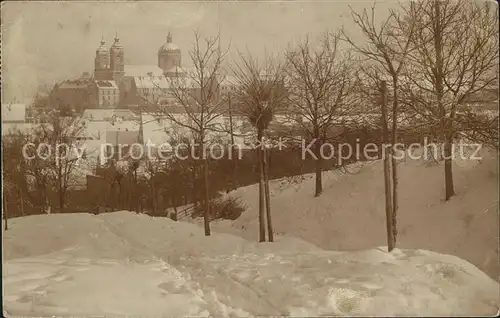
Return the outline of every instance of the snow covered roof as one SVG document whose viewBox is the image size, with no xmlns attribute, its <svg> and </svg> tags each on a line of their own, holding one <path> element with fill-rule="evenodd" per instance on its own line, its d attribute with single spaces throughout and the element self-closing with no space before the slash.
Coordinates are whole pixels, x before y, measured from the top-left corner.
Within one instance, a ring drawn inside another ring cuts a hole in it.
<svg viewBox="0 0 500 318">
<path fill-rule="evenodd" d="M 18 133 L 25 134 L 26 134 L 31 131 L 34 127 L 35 126 L 31 123 L 20 123 L 11 122 L 7 123 L 2 123 L 1 128 L 2 136 L 9 135 L 13 135 Z"/>
<path fill-rule="evenodd" d="M 130 131 L 122 130 L 116 130 L 114 131 L 107 131 L 106 134 L 106 142 L 113 145 L 113 146 L 122 145 L 131 145 L 137 143 L 138 143 L 139 137 L 139 131 L 137 130 Z"/>
<path fill-rule="evenodd" d="M 25 121 L 26 113 L 26 105 L 24 104 L 2 104 L 1 115 L 1 119 L 2 123 L 5 122 L 21 122 Z"/>
<path fill-rule="evenodd" d="M 91 121 L 98 121 L 111 120 L 114 118 L 121 118 L 125 120 L 129 120 L 135 118 L 133 112 L 127 109 L 85 109 L 82 118 Z"/>
<path fill-rule="evenodd" d="M 166 70 L 166 73 L 182 74 L 186 73 L 186 70 L 184 68 L 177 66 L 175 66 Z"/>
<path fill-rule="evenodd" d="M 140 126 L 138 121 L 128 120 L 124 121 L 118 121 L 111 123 L 108 124 L 107 129 L 109 131 L 138 131 Z"/>
<path fill-rule="evenodd" d="M 163 74 L 163 70 L 156 65 L 125 65 L 124 68 L 125 76 L 129 77 L 144 76 L 162 76 Z"/>
<path fill-rule="evenodd" d="M 150 88 L 165 89 L 170 88 L 170 85 L 168 80 L 163 76 L 156 77 L 146 76 L 139 76 L 133 78 L 135 86 L 140 89 Z"/>
<path fill-rule="evenodd" d="M 101 88 L 118 89 L 118 88 L 115 81 L 107 80 L 96 80 L 95 82 L 98 87 Z"/>
</svg>

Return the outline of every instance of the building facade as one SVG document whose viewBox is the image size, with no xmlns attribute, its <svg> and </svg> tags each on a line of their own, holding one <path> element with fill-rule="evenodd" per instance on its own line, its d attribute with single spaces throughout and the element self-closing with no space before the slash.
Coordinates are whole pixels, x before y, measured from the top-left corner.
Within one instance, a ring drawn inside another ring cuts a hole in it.
<svg viewBox="0 0 500 318">
<path fill-rule="evenodd" d="M 91 85 L 89 89 L 92 102 L 93 105 L 98 106 L 95 108 L 106 109 L 113 108 L 117 108 L 119 103 L 120 96 L 120 92 L 117 85 L 115 81 L 109 80 L 94 80 Z"/>
<path fill-rule="evenodd" d="M 91 83 L 91 79 L 89 73 L 83 73 L 81 77 L 71 80 L 67 80 L 59 84 L 55 85 L 50 95 L 50 100 L 52 104 L 64 114 L 80 113 L 91 105 L 89 86 Z"/>
</svg>

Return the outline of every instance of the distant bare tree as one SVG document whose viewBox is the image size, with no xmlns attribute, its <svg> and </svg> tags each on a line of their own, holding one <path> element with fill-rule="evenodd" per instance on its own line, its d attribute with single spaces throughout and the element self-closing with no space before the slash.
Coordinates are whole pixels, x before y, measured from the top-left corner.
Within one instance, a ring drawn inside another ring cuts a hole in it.
<svg viewBox="0 0 500 318">
<path fill-rule="evenodd" d="M 443 145 L 445 178 L 445 199 L 449 200 L 455 193 L 453 180 L 452 165 L 453 142 L 459 129 L 465 129 L 479 126 L 470 116 L 458 116 L 458 107 L 464 104 L 472 94 L 481 94 L 487 88 L 498 90 L 498 63 L 499 57 L 498 34 L 498 7 L 486 2 L 482 3 L 464 0 L 414 1 L 406 10 L 407 19 L 416 22 L 415 33 L 411 40 L 410 64 L 408 68 L 408 84 L 405 90 L 409 106 L 424 119 L 428 126 L 435 127 L 439 134 L 440 140 Z M 484 132 L 480 135 L 485 136 Z"/>
<path fill-rule="evenodd" d="M 316 166 L 315 196 L 319 196 L 322 191 L 322 157 L 320 151 L 324 137 L 335 122 L 340 118 L 353 113 L 355 107 L 351 102 L 353 83 L 351 73 L 352 69 L 349 63 L 349 56 L 342 56 L 338 48 L 339 38 L 337 34 L 325 33 L 319 45 L 319 50 L 314 50 L 315 45 L 311 43 L 308 37 L 295 48 L 290 49 L 287 53 L 287 77 L 290 93 L 288 100 L 293 107 L 291 111 L 292 119 L 296 120 L 310 136 L 314 143 L 314 151 Z"/>
<path fill-rule="evenodd" d="M 48 153 L 45 158 L 45 170 L 41 173 L 45 173 L 53 186 L 56 193 L 60 212 L 64 212 L 67 192 L 71 187 L 76 185 L 78 164 L 85 159 L 86 154 L 83 145 L 79 140 L 83 127 L 81 120 L 75 117 L 60 117 L 58 113 L 54 112 L 50 117 L 50 122 L 47 124 L 42 124 L 36 128 L 36 134 L 41 137 L 42 143 L 47 146 Z"/>
<path fill-rule="evenodd" d="M 261 64 L 255 57 L 240 55 L 240 60 L 233 68 L 233 72 L 237 79 L 235 97 L 235 101 L 238 105 L 236 108 L 239 113 L 247 117 L 249 121 L 256 130 L 258 147 L 257 148 L 260 171 L 259 194 L 259 242 L 265 242 L 265 217 L 264 213 L 265 199 L 266 178 L 265 174 L 266 170 L 264 158 L 264 138 L 265 132 L 272 120 L 274 115 L 285 107 L 287 98 L 287 91 L 285 87 L 283 64 L 279 63 L 277 59 L 267 57 Z M 271 218 L 270 204 L 267 204 L 267 215 L 268 235 L 269 241 L 273 241 L 273 232 Z"/>
<path fill-rule="evenodd" d="M 2 138 L 2 200 L 3 205 L 2 209 L 4 224 L 4 229 L 8 231 L 8 219 L 14 215 L 9 209 L 10 200 L 14 197 L 15 193 L 21 193 L 21 200 L 22 200 L 22 187 L 25 183 L 24 176 L 22 169 L 23 165 L 23 159 L 21 150 L 22 148 L 22 140 L 24 139 L 21 134 L 15 134 L 6 138 Z"/>
<path fill-rule="evenodd" d="M 7 201 L 14 197 L 17 198 L 18 205 L 22 217 L 24 214 L 24 205 L 26 201 L 28 189 L 25 174 L 26 169 L 22 151 L 22 148 L 25 143 L 26 136 L 19 131 L 2 138 L 2 184 L 4 188 L 3 198 L 5 201 L 6 206 L 8 206 Z M 4 216 L 6 223 L 9 216 L 8 209 L 4 209 Z M 13 216 L 12 212 L 10 215 Z"/>
<path fill-rule="evenodd" d="M 48 156 L 47 148 L 40 146 L 45 143 L 43 134 L 30 134 L 24 138 L 23 145 L 29 145 L 32 147 L 26 147 L 23 154 L 24 158 L 24 177 L 26 181 L 27 190 L 32 206 L 39 209 L 41 214 L 47 211 L 49 205 L 48 194 L 51 188 L 51 181 L 50 176 L 49 161 L 42 157 Z"/>
</svg>

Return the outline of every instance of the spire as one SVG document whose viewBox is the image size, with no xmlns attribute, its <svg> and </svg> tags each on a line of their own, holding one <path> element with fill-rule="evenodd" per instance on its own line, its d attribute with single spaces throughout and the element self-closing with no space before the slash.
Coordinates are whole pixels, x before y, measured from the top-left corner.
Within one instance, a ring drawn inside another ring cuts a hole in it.
<svg viewBox="0 0 500 318">
<path fill-rule="evenodd" d="M 102 46 L 106 44 L 105 43 L 103 35 L 101 37 L 101 42 L 100 42 Z"/>
<path fill-rule="evenodd" d="M 116 32 L 114 40 L 115 40 L 115 43 L 119 42 L 118 32 Z"/>
<path fill-rule="evenodd" d="M 172 36 L 170 30 L 169 31 L 167 37 L 167 43 L 172 43 Z"/>
</svg>

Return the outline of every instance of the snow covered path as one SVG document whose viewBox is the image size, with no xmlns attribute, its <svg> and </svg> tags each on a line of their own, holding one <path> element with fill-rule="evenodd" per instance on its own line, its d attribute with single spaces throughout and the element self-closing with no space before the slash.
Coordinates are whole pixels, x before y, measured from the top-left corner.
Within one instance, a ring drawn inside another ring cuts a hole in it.
<svg viewBox="0 0 500 318">
<path fill-rule="evenodd" d="M 164 262 L 156 262 L 149 264 L 140 264 L 84 259 L 68 259 L 63 257 L 42 259 L 38 258 L 9 262 L 6 267 L 5 292 L 6 290 L 5 306 L 9 314 L 19 316 L 33 316 L 37 315 L 58 316 L 84 316 L 104 315 L 108 317 L 130 315 L 137 316 L 158 317 L 166 314 L 177 317 L 198 315 L 202 314 L 200 308 L 201 300 L 191 293 L 181 289 L 185 284 L 180 273 Z"/>
<path fill-rule="evenodd" d="M 296 239 L 280 236 L 278 242 L 258 244 L 231 235 L 214 233 L 210 238 L 204 237 L 201 229 L 195 225 L 126 212 L 118 212 L 97 216 L 86 214 L 38 216 L 13 220 L 11 230 L 7 231 L 5 240 L 6 258 L 4 269 L 4 307 L 10 316 L 95 316 L 118 317 L 122 316 L 145 317 L 290 315 L 295 316 L 334 315 L 467 315 L 494 315 L 499 305 L 499 285 L 473 265 L 456 257 L 418 250 L 396 250 L 388 254 L 384 248 L 355 252 L 339 252 L 325 251 Z"/>
</svg>

